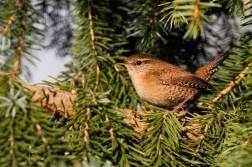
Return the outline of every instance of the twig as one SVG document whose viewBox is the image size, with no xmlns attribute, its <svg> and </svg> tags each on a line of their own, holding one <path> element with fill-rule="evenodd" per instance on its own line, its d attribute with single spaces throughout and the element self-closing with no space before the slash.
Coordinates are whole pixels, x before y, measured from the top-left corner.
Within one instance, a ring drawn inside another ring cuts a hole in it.
<svg viewBox="0 0 252 167">
<path fill-rule="evenodd" d="M 84 142 L 88 144 L 89 142 L 89 134 L 88 129 L 89 131 L 89 127 L 88 123 L 90 119 L 91 109 L 89 107 L 85 110 L 87 111 L 86 114 L 87 118 L 84 124 Z"/>
<path fill-rule="evenodd" d="M 50 153 L 50 146 L 43 132 L 42 133 L 42 128 L 41 127 L 37 122 L 33 116 L 31 116 L 31 118 L 32 122 L 37 126 L 35 126 L 37 130 L 38 135 L 40 136 L 42 141 L 45 145 L 47 151 Z"/>
<path fill-rule="evenodd" d="M 196 0 L 195 9 L 194 7 L 194 12 L 193 17 L 194 15 L 194 21 L 197 22 L 198 22 L 200 15 L 199 7 L 200 3 L 200 0 Z"/>
<path fill-rule="evenodd" d="M 114 134 L 113 129 L 111 126 L 109 132 L 110 133 L 110 137 L 113 138 L 114 138 Z M 107 114 L 105 114 L 105 122 L 109 123 L 110 125 L 110 121 L 109 118 Z"/>
<path fill-rule="evenodd" d="M 82 70 L 80 70 L 76 75 L 75 74 L 71 83 L 71 86 L 74 87 L 75 85 L 76 80 L 83 74 L 84 70 L 83 68 Z M 83 88 L 87 87 L 86 86 L 85 84 L 86 84 L 85 80 L 86 78 L 85 76 Z"/>
<path fill-rule="evenodd" d="M 149 25 L 147 30 L 147 34 L 150 34 L 151 32 L 151 28 L 154 22 L 155 18 L 157 15 L 156 8 L 157 10 L 158 1 L 160 0 L 156 0 L 154 3 L 152 11 L 152 15 L 149 21 Z"/>
<path fill-rule="evenodd" d="M 248 1 L 246 0 L 244 0 L 243 3 L 243 9 L 246 10 L 248 9 L 248 3 L 247 5 Z"/>
<path fill-rule="evenodd" d="M 23 51 L 24 41 L 25 31 L 26 19 L 27 19 L 24 15 L 21 19 L 21 23 L 22 29 L 21 33 L 18 38 L 18 48 L 17 46 L 18 56 L 16 62 L 15 60 L 13 71 L 15 71 L 13 72 L 18 71 L 20 65 L 21 57 Z M 23 7 L 23 11 L 25 11 L 26 12 L 28 7 L 27 4 L 24 4 Z M 15 78 L 15 74 L 13 74 L 12 76 L 13 80 Z"/>
<path fill-rule="evenodd" d="M 2 34 L 5 36 L 10 28 L 11 25 L 15 17 L 16 13 L 17 12 L 20 0 L 16 0 L 13 14 L 11 15 L 5 28 L 3 29 Z"/>
<path fill-rule="evenodd" d="M 11 120 L 11 124 L 9 125 L 11 125 L 9 138 L 10 144 L 10 150 L 9 150 L 11 157 L 12 161 L 11 165 L 12 167 L 16 167 L 17 166 L 16 162 L 16 158 L 14 150 L 15 149 L 14 147 L 15 143 L 14 132 L 13 125 L 14 127 L 13 123 L 14 125 L 13 117 Z"/>
<path fill-rule="evenodd" d="M 6 72 L 0 75 L 5 76 L 11 75 L 14 74 L 18 74 L 22 72 L 20 71 L 14 71 L 10 72 Z"/>
<path fill-rule="evenodd" d="M 228 93 L 238 84 L 242 81 L 245 76 L 245 74 L 249 67 L 251 67 L 252 63 L 249 63 L 241 73 L 237 76 L 235 81 L 231 81 L 227 87 L 223 90 L 221 91 L 219 95 L 217 95 L 217 97 L 213 99 L 213 102 L 216 102 L 222 97 Z"/>
<path fill-rule="evenodd" d="M 252 139 L 252 135 L 249 135 L 248 139 L 242 144 L 240 150 L 243 150 L 244 148 L 244 146 L 245 148 Z"/>
<path fill-rule="evenodd" d="M 100 71 L 98 63 L 98 54 L 95 46 L 95 42 L 94 40 L 95 38 L 93 26 L 92 14 L 91 7 L 91 0 L 88 0 L 88 12 L 89 26 L 91 38 L 92 42 L 91 41 L 92 48 L 94 52 L 96 61 L 96 75 L 98 76 L 100 73 Z M 98 78 L 97 81 L 96 81 L 94 89 L 96 90 L 98 87 Z"/>
</svg>

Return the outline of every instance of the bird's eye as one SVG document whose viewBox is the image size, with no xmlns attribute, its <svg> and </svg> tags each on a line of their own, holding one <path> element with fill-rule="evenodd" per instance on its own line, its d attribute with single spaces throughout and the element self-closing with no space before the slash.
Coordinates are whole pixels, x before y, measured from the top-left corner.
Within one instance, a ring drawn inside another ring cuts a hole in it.
<svg viewBox="0 0 252 167">
<path fill-rule="evenodd" d="M 138 60 L 137 62 L 136 60 L 136 65 L 138 66 L 142 64 L 142 62 Z"/>
</svg>

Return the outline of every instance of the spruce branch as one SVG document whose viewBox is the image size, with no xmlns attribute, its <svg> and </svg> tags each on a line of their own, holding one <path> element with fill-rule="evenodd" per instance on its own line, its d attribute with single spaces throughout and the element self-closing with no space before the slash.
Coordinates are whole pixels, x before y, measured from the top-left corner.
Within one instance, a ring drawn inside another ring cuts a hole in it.
<svg viewBox="0 0 252 167">
<path fill-rule="evenodd" d="M 84 142 L 88 144 L 89 142 L 89 135 L 88 131 L 89 129 L 88 122 L 90 119 L 90 117 L 91 111 L 89 107 L 85 110 L 87 110 L 86 115 L 87 113 L 87 120 L 85 121 L 84 128 Z M 84 159 L 84 160 L 88 158 L 87 157 L 85 158 Z"/>
<path fill-rule="evenodd" d="M 91 0 L 88 0 L 88 13 L 89 25 L 91 40 L 91 45 L 94 53 L 96 64 L 96 75 L 97 75 L 95 84 L 94 89 L 95 92 L 98 87 L 99 81 L 98 82 L 99 78 L 100 70 L 98 59 L 98 53 L 96 49 L 95 40 L 95 36 L 93 26 L 92 12 L 91 7 Z M 95 100 L 94 98 L 93 100 Z"/>
<path fill-rule="evenodd" d="M 81 76 L 81 74 L 82 76 L 85 70 L 81 70 L 75 75 L 74 76 L 72 80 L 71 85 L 73 87 L 75 87 L 76 82 Z M 83 84 L 83 88 L 86 88 L 87 79 L 85 76 Z"/>
<path fill-rule="evenodd" d="M 235 81 L 231 81 L 225 89 L 220 92 L 220 94 L 216 95 L 218 96 L 211 101 L 214 102 L 214 103 L 218 101 L 221 98 L 231 91 L 232 91 L 232 89 L 242 81 L 246 75 L 247 70 L 251 67 L 252 63 L 249 63 L 241 73 L 237 76 L 236 75 Z"/>
<path fill-rule="evenodd" d="M 148 27 L 146 32 L 149 36 L 151 34 L 152 28 L 152 27 L 157 16 L 158 15 L 157 10 L 158 5 L 159 1 L 160 0 L 155 0 L 153 5 L 152 14 L 149 20 L 149 27 Z"/>
<path fill-rule="evenodd" d="M 14 64 L 13 72 L 18 71 L 20 64 L 22 54 L 24 50 L 23 48 L 24 46 L 24 42 L 26 22 L 27 16 L 25 15 L 23 15 L 20 20 L 21 26 L 22 29 L 20 35 L 19 33 L 18 41 L 17 52 L 18 50 L 17 57 L 17 58 Z M 23 4 L 22 10 L 23 12 L 27 12 L 27 8 L 28 8 L 27 4 Z M 13 73 L 12 78 L 15 78 L 15 74 L 14 75 Z"/>
<path fill-rule="evenodd" d="M 8 98 L 3 96 L 0 96 L 0 100 L 3 101 L 0 105 L 0 109 L 2 107 L 8 107 L 6 111 L 5 117 L 9 117 L 10 114 L 13 117 L 15 117 L 17 113 L 19 107 L 24 113 L 27 113 L 26 106 L 27 101 L 26 100 L 26 96 L 24 96 L 20 97 L 21 90 L 19 90 L 16 92 L 14 92 L 14 88 L 12 88 L 8 94 Z"/>
<path fill-rule="evenodd" d="M 196 0 L 195 7 L 194 6 L 194 11 L 193 15 L 194 19 L 192 19 L 196 22 L 200 21 L 199 20 L 199 18 L 201 14 L 199 9 L 200 1 L 201 0 Z"/>
<path fill-rule="evenodd" d="M 2 34 L 5 36 L 9 30 L 11 25 L 12 25 L 14 18 L 15 20 L 16 12 L 17 12 L 20 0 L 16 0 L 15 2 L 14 11 L 12 15 L 10 17 L 5 28 L 3 29 Z"/>
<path fill-rule="evenodd" d="M 247 0 L 243 0 L 243 7 L 244 5 L 243 9 L 245 10 L 249 9 L 248 5 L 248 1 Z"/>
<path fill-rule="evenodd" d="M 175 115 L 170 112 L 166 111 L 162 110 L 164 111 L 159 111 L 147 113 L 144 116 L 144 117 L 143 121 L 147 123 L 147 127 L 144 127 L 143 132 L 144 132 L 141 137 L 142 143 L 141 143 L 149 163 L 148 166 L 157 166 L 168 165 L 170 161 L 172 164 L 177 164 L 180 158 L 178 155 L 180 151 L 179 148 L 179 144 L 182 137 L 181 138 L 182 127 L 175 116 Z"/>
<path fill-rule="evenodd" d="M 11 125 L 10 130 L 10 148 L 9 152 L 11 156 L 12 161 L 11 162 L 11 167 L 15 167 L 17 166 L 16 161 L 15 149 L 14 148 L 15 144 L 14 133 L 13 124 L 14 122 L 13 117 L 10 122 L 10 127 Z"/>
<path fill-rule="evenodd" d="M 42 130 L 42 128 L 39 124 L 37 120 L 31 115 L 30 118 L 31 116 L 31 120 L 35 125 L 37 132 L 37 133 L 40 137 L 42 142 L 43 142 L 43 145 L 45 146 L 48 156 L 47 154 L 47 158 L 49 155 L 49 157 L 51 156 L 51 152 L 49 143 L 44 134 Z"/>
<path fill-rule="evenodd" d="M 20 71 L 13 71 L 11 72 L 7 72 L 0 74 L 2 76 L 6 76 L 16 74 L 20 74 L 22 72 Z"/>
<path fill-rule="evenodd" d="M 249 143 L 250 142 L 252 141 L 252 135 L 249 135 L 247 140 L 243 143 L 241 145 L 240 149 L 243 150 Z"/>
<path fill-rule="evenodd" d="M 197 38 L 199 33 L 197 32 L 201 32 L 201 37 L 205 38 L 204 30 L 203 25 L 204 27 L 204 21 L 208 19 L 210 17 L 205 14 L 206 8 L 222 7 L 221 6 L 221 5 L 216 3 L 210 2 L 201 2 L 200 0 L 190 1 L 191 0 L 181 1 L 176 0 L 171 2 L 166 2 L 162 4 L 160 4 L 160 6 L 164 6 L 162 10 L 158 13 L 163 13 L 163 17 L 160 19 L 160 23 L 161 22 L 165 21 L 165 27 L 167 27 L 170 29 L 174 28 L 172 27 L 178 28 L 182 27 L 185 24 L 189 25 L 188 26 L 187 32 L 185 33 L 183 37 L 184 39 L 190 37 L 194 39 L 196 39 Z"/>
</svg>

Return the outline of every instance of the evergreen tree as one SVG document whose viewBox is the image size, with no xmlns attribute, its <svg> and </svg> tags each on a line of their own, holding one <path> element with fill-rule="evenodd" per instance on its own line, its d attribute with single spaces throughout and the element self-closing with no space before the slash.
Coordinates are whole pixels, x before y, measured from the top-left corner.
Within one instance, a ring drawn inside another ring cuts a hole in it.
<svg viewBox="0 0 252 167">
<path fill-rule="evenodd" d="M 194 0 L 175 1 L 155 0 L 77 0 L 73 1 L 65 0 L 58 1 L 48 0 L 31 1 L 27 0 L 1 0 L 0 5 L 0 28 L 1 32 L 0 67 L 0 167 L 31 166 L 119 166 L 123 167 L 130 166 L 235 166 L 252 166 L 251 156 L 252 152 L 252 87 L 251 64 L 252 60 L 251 5 L 249 1 L 233 1 L 229 0 L 218 2 Z M 219 71 L 215 74 L 211 82 L 214 88 L 209 95 L 204 95 L 197 101 L 193 107 L 183 109 L 178 115 L 168 114 L 166 110 L 148 104 L 142 101 L 136 93 L 125 69 L 115 64 L 122 61 L 128 56 L 134 53 L 148 53 L 174 64 L 178 65 L 190 71 L 194 71 L 198 68 L 226 50 L 232 50 L 230 57 L 219 67 Z M 44 47 L 52 47 L 56 49 L 59 56 L 71 56 L 72 60 L 64 66 L 68 69 L 55 78 L 55 82 L 44 81 L 44 86 L 36 86 L 27 84 L 19 78 L 19 73 L 25 73 L 29 77 L 29 64 L 36 64 L 32 61 L 37 58 L 32 51 Z M 40 44 L 49 39 L 51 44 L 44 45 Z M 238 29 L 239 26 L 247 28 L 246 30 Z M 185 120 L 181 121 L 182 116 Z"/>
</svg>

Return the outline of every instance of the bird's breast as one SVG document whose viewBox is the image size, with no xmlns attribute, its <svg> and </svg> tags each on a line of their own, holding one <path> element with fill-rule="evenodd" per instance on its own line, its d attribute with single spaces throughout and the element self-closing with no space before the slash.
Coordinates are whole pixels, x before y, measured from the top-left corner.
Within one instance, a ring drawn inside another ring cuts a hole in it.
<svg viewBox="0 0 252 167">
<path fill-rule="evenodd" d="M 198 89 L 180 86 L 172 85 L 163 85 L 159 80 L 154 78 L 155 77 L 148 76 L 148 79 L 147 79 L 143 77 L 132 78 L 132 81 L 136 91 L 141 98 L 148 103 L 152 104 L 156 106 L 165 107 L 169 109 L 171 109 L 179 104 L 187 98 L 189 97 L 187 96 L 192 96 L 196 95 L 199 91 Z"/>
</svg>

